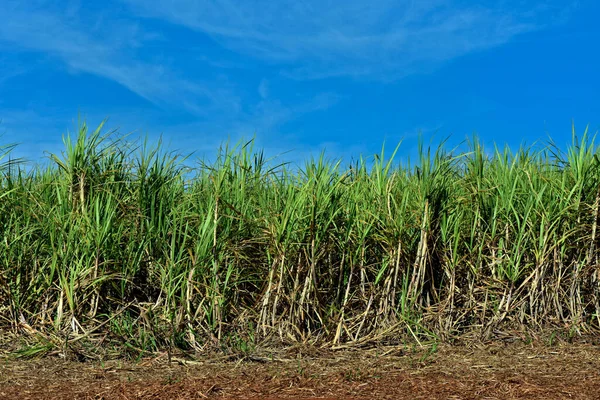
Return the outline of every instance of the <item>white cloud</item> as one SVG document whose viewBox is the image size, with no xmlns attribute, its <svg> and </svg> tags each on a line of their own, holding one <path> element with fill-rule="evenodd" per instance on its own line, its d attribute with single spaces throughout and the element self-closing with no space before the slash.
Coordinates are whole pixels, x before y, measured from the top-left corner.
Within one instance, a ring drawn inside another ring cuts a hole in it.
<svg viewBox="0 0 600 400">
<path fill-rule="evenodd" d="M 269 84 L 267 80 L 266 79 L 262 79 L 258 87 L 258 92 L 261 98 L 264 99 L 268 97 L 269 93 Z"/>
<path fill-rule="evenodd" d="M 392 79 L 410 74 L 471 52 L 503 44 L 519 34 L 535 30 L 556 22 L 556 14 L 564 12 L 565 2 L 558 2 L 558 6 L 545 2 L 543 6 L 525 7 L 521 1 L 498 1 L 485 6 L 466 5 L 464 1 L 422 0 L 380 0 L 376 2 L 349 0 L 342 3 L 337 0 L 276 1 L 266 0 L 235 2 L 228 0 L 199 1 L 195 0 L 175 0 L 157 3 L 144 0 L 123 0 L 132 6 L 140 15 L 164 19 L 210 35 L 227 48 L 282 66 L 287 75 L 302 78 L 315 78 L 344 75 L 363 76 L 379 79 Z"/>
<path fill-rule="evenodd" d="M 130 5 L 91 2 L 95 8 L 79 7 L 77 1 L 57 2 L 46 0 L 1 0 L 0 53 L 7 54 L 28 51 L 40 53 L 59 61 L 72 71 L 93 74 L 116 82 L 167 111 L 182 109 L 198 118 L 182 126 L 165 123 L 167 113 L 150 114 L 144 108 L 131 116 L 129 110 L 110 111 L 112 120 L 132 129 L 151 129 L 151 133 L 165 132 L 175 138 L 191 138 L 196 141 L 189 146 L 213 151 L 226 133 L 235 137 L 250 136 L 255 132 L 273 145 L 291 147 L 278 136 L 284 124 L 309 113 L 328 109 L 340 100 L 334 93 L 311 93 L 309 88 L 295 99 L 284 102 L 275 97 L 275 84 L 286 80 L 268 75 L 272 70 L 264 69 L 265 80 L 251 84 L 249 91 L 257 90 L 261 100 L 255 103 L 244 102 L 244 88 L 233 74 L 247 66 L 248 56 L 238 60 L 220 60 L 212 54 L 190 51 L 169 61 L 162 58 L 161 52 L 176 41 L 167 28 L 160 33 L 147 30 L 144 20 L 135 20 L 130 13 L 160 19 L 207 34 L 227 49 L 253 57 L 257 66 L 276 66 L 286 76 L 303 79 L 336 76 L 357 76 L 380 80 L 391 80 L 420 71 L 434 68 L 441 63 L 472 52 L 506 43 L 518 35 L 557 22 L 548 17 L 557 11 L 552 4 L 534 8 L 519 6 L 521 2 L 500 0 L 492 6 L 474 6 L 440 0 L 380 0 L 376 2 L 349 0 L 341 3 L 337 0 L 230 1 L 172 0 L 168 2 L 149 2 L 145 0 L 120 0 Z M 36 116 L 14 113 L 3 124 L 8 132 L 24 132 L 20 119 L 31 126 Z M 204 66 L 215 78 L 196 79 L 191 71 Z M 63 130 L 63 118 L 53 122 L 57 132 Z M 41 123 L 32 130 L 42 134 L 47 123 Z M 6 76 L 0 57 L 0 85 Z M 0 109 L 0 120 L 8 114 Z M 14 71 L 25 71 L 16 64 Z"/>
<path fill-rule="evenodd" d="M 306 100 L 291 104 L 287 104 L 275 99 L 264 99 L 246 110 L 239 110 L 229 117 L 217 115 L 213 118 L 196 118 L 189 122 L 174 122 L 170 119 L 164 120 L 165 113 L 149 113 L 145 108 L 130 108 L 111 111 L 105 127 L 106 132 L 116 130 L 134 140 L 147 136 L 153 141 L 163 134 L 165 138 L 164 145 L 169 149 L 186 155 L 193 151 L 195 156 L 213 156 L 223 142 L 228 140 L 233 144 L 243 139 L 249 141 L 255 134 L 257 148 L 263 148 L 272 155 L 300 148 L 304 155 L 305 139 L 289 133 L 283 134 L 286 130 L 283 126 L 288 122 L 299 119 L 310 113 L 324 111 L 338 103 L 339 97 L 332 93 L 322 93 Z M 62 137 L 68 132 L 73 133 L 77 128 L 77 119 L 76 110 L 48 109 L 39 110 L 6 108 L 0 107 L 0 140 L 4 143 L 21 143 L 13 152 L 14 157 L 22 157 L 36 162 L 41 161 L 45 151 L 59 154 L 63 149 Z M 82 113 L 81 118 L 94 128 L 108 116 L 101 110 Z"/>
<path fill-rule="evenodd" d="M 293 104 L 284 104 L 271 97 L 267 77 L 260 82 L 257 90 L 262 99 L 256 103 L 243 102 L 246 94 L 234 78 L 225 75 L 226 69 L 213 65 L 202 59 L 205 55 L 199 53 L 197 58 L 172 54 L 172 59 L 165 57 L 162 51 L 172 43 L 166 34 L 147 30 L 142 21 L 135 20 L 120 3 L 111 3 L 98 9 L 82 8 L 76 0 L 59 3 L 43 0 L 24 2 L 16 0 L 5 0 L 0 27 L 0 51 L 10 54 L 29 52 L 43 54 L 46 59 L 58 61 L 73 73 L 89 73 L 116 82 L 145 99 L 167 111 L 185 111 L 201 121 L 203 127 L 213 126 L 212 132 L 217 133 L 219 128 L 239 131 L 251 127 L 256 130 L 269 130 L 297 117 L 301 114 L 331 107 L 338 99 L 330 93 L 313 94 L 313 99 L 297 101 Z M 210 78 L 198 79 L 193 69 L 204 66 L 211 73 Z M 144 117 L 133 118 L 141 124 L 147 125 L 144 121 L 161 119 L 146 112 Z M 111 120 L 116 121 L 119 110 L 103 110 L 111 114 Z M 0 117 L 16 110 L 0 110 Z M 25 70 L 23 66 L 15 65 L 13 71 Z M 132 119 L 122 115 L 125 124 Z M 14 133 L 22 129 L 8 129 Z M 93 110 L 83 109 L 88 113 Z"/>
<path fill-rule="evenodd" d="M 76 7 L 70 6 L 65 10 L 52 9 L 48 7 L 37 7 L 22 3 L 8 0 L 8 7 L 3 7 L 3 20 L 0 26 L 0 43 L 8 51 L 35 51 L 47 54 L 61 61 L 73 72 L 84 72 L 103 77 L 116 82 L 156 105 L 182 107 L 195 114 L 209 114 L 214 107 L 231 107 L 237 100 L 235 94 L 225 86 L 189 80 L 181 77 L 173 71 L 161 64 L 141 61 L 135 56 L 136 49 L 157 37 L 151 33 L 145 32 L 134 22 L 116 19 L 109 19 L 101 14 L 89 24 L 74 15 L 80 13 Z"/>
<path fill-rule="evenodd" d="M 248 112 L 239 112 L 235 119 L 225 119 L 217 121 L 198 121 L 188 124 L 175 125 L 168 128 L 171 132 L 186 132 L 189 136 L 210 137 L 215 137 L 215 143 L 201 143 L 208 145 L 208 149 L 214 150 L 216 142 L 222 140 L 218 136 L 224 134 L 236 140 L 243 137 L 249 138 L 256 133 L 261 139 L 277 141 L 276 135 L 284 124 L 290 121 L 302 118 L 303 115 L 327 110 L 337 104 L 340 99 L 333 93 L 321 93 L 307 100 L 294 104 L 285 104 L 278 100 L 265 99 L 260 101 Z"/>
</svg>

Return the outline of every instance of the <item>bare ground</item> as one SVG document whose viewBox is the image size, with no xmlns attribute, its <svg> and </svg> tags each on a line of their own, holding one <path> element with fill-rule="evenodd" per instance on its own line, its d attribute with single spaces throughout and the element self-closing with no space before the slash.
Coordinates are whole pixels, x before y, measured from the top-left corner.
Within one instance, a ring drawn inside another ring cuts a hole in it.
<svg viewBox="0 0 600 400">
<path fill-rule="evenodd" d="M 443 346 L 433 354 L 407 352 L 397 348 L 367 350 L 309 353 L 298 352 L 294 355 L 237 360 L 206 359 L 192 362 L 176 359 L 169 363 L 166 354 L 136 363 L 117 361 L 103 363 L 66 361 L 57 357 L 25 361 L 7 357 L 0 358 L 0 399 L 215 399 L 219 398 L 238 399 L 258 398 L 275 400 L 296 398 L 309 399 L 600 399 L 600 345 L 578 344 L 547 347 L 496 343 L 471 348 Z"/>
</svg>

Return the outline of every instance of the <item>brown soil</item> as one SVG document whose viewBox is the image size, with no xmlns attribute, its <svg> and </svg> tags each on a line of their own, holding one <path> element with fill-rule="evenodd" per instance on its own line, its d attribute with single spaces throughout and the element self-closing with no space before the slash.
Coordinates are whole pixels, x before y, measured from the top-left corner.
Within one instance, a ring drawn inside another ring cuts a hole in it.
<svg viewBox="0 0 600 400">
<path fill-rule="evenodd" d="M 600 399 L 600 346 L 588 345 L 570 345 L 550 347 L 538 347 L 496 344 L 479 348 L 445 347 L 423 360 L 423 354 L 410 354 L 398 349 L 335 352 L 310 356 L 297 354 L 296 357 L 231 361 L 208 360 L 192 362 L 176 360 L 169 364 L 166 355 L 132 364 L 115 361 L 108 363 L 82 363 L 52 358 L 30 361 L 16 360 L 9 358 L 0 359 L 0 399 L 208 399 L 219 398 L 240 399 L 255 398 L 276 400 L 296 398 L 309 399 Z"/>
</svg>

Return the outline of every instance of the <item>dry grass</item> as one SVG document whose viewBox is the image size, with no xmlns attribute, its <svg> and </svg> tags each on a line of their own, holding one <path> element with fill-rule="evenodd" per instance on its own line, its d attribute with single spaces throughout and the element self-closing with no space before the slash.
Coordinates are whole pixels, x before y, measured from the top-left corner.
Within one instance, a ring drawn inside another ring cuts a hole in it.
<svg viewBox="0 0 600 400">
<path fill-rule="evenodd" d="M 187 363 L 179 362 L 168 363 L 166 355 L 145 359 L 136 364 L 113 360 L 104 364 L 68 362 L 49 358 L 27 362 L 3 360 L 0 367 L 0 398 L 41 399 L 166 399 L 243 398 L 284 399 L 288 398 L 323 399 L 544 399 L 597 399 L 600 392 L 600 348 L 589 344 L 558 345 L 553 347 L 495 343 L 472 348 L 442 346 L 435 354 L 415 353 L 396 348 L 383 348 L 366 351 L 351 351 L 320 353 L 317 358 L 288 350 L 287 357 L 278 361 L 258 362 L 243 361 L 227 362 L 211 359 L 202 359 Z"/>
</svg>

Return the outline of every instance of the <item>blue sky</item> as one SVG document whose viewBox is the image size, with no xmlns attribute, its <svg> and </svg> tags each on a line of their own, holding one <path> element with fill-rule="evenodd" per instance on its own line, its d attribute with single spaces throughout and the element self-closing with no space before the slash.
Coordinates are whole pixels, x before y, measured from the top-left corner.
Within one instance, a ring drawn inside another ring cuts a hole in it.
<svg viewBox="0 0 600 400">
<path fill-rule="evenodd" d="M 426 140 L 449 137 L 455 145 L 475 132 L 487 143 L 528 144 L 551 137 L 560 145 L 570 142 L 572 121 L 581 132 L 588 123 L 593 132 L 600 126 L 599 76 L 600 4 L 594 0 L 558 1 L 501 0 L 492 2 L 425 0 L 334 1 L 326 0 L 286 1 L 175 0 L 159 2 L 135 0 L 76 1 L 0 0 L 0 143 L 21 143 L 14 154 L 38 161 L 45 151 L 61 152 L 63 134 L 73 130 L 79 113 L 93 126 L 108 116 L 108 127 L 156 139 L 161 133 L 171 148 L 208 157 L 227 139 L 234 141 L 256 135 L 258 145 L 271 154 L 290 151 L 284 158 L 301 160 L 326 148 L 327 155 L 346 159 L 377 152 L 384 141 L 391 147 L 404 138 L 401 154 L 413 153 L 420 131 Z"/>
</svg>

